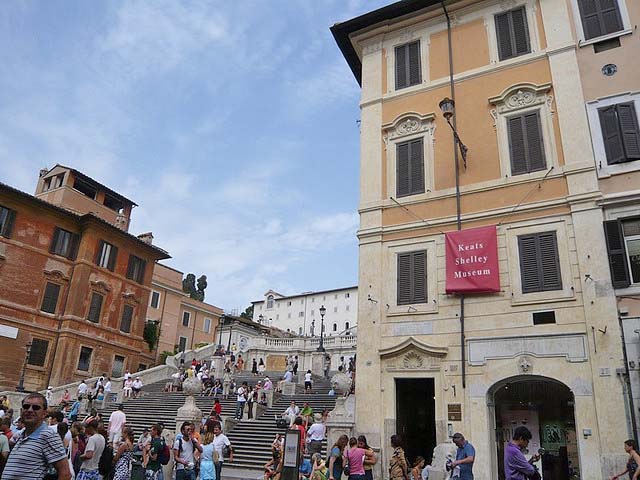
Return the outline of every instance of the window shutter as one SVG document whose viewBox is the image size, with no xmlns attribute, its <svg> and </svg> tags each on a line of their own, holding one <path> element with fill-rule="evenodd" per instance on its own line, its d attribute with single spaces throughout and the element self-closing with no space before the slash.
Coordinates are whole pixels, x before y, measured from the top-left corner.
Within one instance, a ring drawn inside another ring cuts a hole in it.
<svg viewBox="0 0 640 480">
<path fill-rule="evenodd" d="M 28 365 L 40 366 L 44 366 L 49 342 L 46 340 L 41 339 L 33 338 L 31 342 L 32 344 L 29 355 L 28 360 Z"/>
<path fill-rule="evenodd" d="M 62 232 L 60 228 L 56 227 L 54 230 L 54 234 L 53 235 L 52 240 L 49 251 L 51 253 L 55 253 L 56 251 L 56 246 L 59 240 L 59 236 L 60 236 Z"/>
<path fill-rule="evenodd" d="M 15 219 L 16 211 L 9 209 L 7 209 L 7 215 L 3 227 L 2 225 L 2 230 L 0 234 L 6 238 L 10 238 L 11 236 L 13 226 Z"/>
<path fill-rule="evenodd" d="M 397 144 L 396 174 L 397 186 L 397 191 L 396 193 L 398 197 L 409 195 L 411 193 L 410 188 L 410 182 L 409 177 L 410 177 L 409 147 L 409 143 Z"/>
<path fill-rule="evenodd" d="M 615 105 L 598 110 L 607 159 L 607 164 L 615 164 L 625 161 L 624 151 L 618 125 Z"/>
<path fill-rule="evenodd" d="M 71 260 L 75 260 L 77 256 L 80 240 L 80 236 L 76 234 L 71 234 L 69 249 L 67 258 Z"/>
<path fill-rule="evenodd" d="M 528 154 L 528 172 L 531 172 L 545 169 L 546 165 L 544 153 L 544 148 L 539 112 L 524 115 L 524 120 L 525 124 L 527 141 L 526 145 Z"/>
<path fill-rule="evenodd" d="M 530 52 L 530 47 L 527 22 L 525 8 L 523 7 L 510 12 L 511 16 L 513 32 L 514 45 L 513 46 L 514 56 L 525 54 Z"/>
<path fill-rule="evenodd" d="M 100 265 L 101 261 L 102 253 L 105 247 L 106 242 L 104 240 L 100 240 L 98 243 L 98 247 L 96 251 L 95 260 L 96 265 Z"/>
<path fill-rule="evenodd" d="M 130 253 L 128 264 L 126 277 L 129 279 L 133 279 L 134 268 L 135 257 L 131 254 Z"/>
<path fill-rule="evenodd" d="M 538 235 L 539 249 L 539 261 L 541 268 L 542 290 L 546 291 L 553 290 L 560 290 L 562 287 L 562 283 L 558 253 L 556 234 L 555 232 L 547 232 Z"/>
<path fill-rule="evenodd" d="M 510 28 L 510 23 L 509 12 L 501 14 L 495 16 L 497 40 L 500 60 L 510 58 L 514 55 L 512 46 Z"/>
<path fill-rule="evenodd" d="M 527 167 L 525 141 L 525 133 L 524 135 L 522 116 L 508 118 L 508 125 L 509 141 L 511 165 L 511 171 L 512 175 L 527 173 Z"/>
<path fill-rule="evenodd" d="M 627 288 L 630 284 L 630 276 L 627 261 L 627 257 L 621 223 L 618 220 L 604 221 L 604 228 L 612 280 L 613 288 Z"/>
<path fill-rule="evenodd" d="M 425 189 L 424 169 L 423 148 L 423 143 L 422 139 L 411 141 L 410 146 L 410 194 L 424 193 Z"/>
<path fill-rule="evenodd" d="M 97 293 L 92 293 L 91 302 L 88 316 L 88 320 L 89 320 L 95 323 L 99 323 L 100 319 L 100 314 L 102 307 L 103 300 L 103 296 Z"/>
<path fill-rule="evenodd" d="M 132 306 L 124 304 L 120 328 L 121 332 L 129 333 L 131 329 L 132 320 L 133 314 L 133 308 Z"/>
<path fill-rule="evenodd" d="M 144 278 L 146 267 L 146 261 L 139 258 L 139 262 L 140 266 L 138 272 L 138 278 L 136 279 L 138 283 L 142 283 L 144 282 Z"/>
<path fill-rule="evenodd" d="M 111 271 L 113 272 L 115 270 L 115 266 L 117 257 L 118 249 L 116 246 L 112 245 L 109 259 L 107 268 Z"/>
<path fill-rule="evenodd" d="M 59 296 L 60 290 L 60 285 L 50 282 L 46 282 L 45 290 L 41 307 L 41 310 L 45 312 L 55 314 L 56 312 L 57 301 Z"/>
<path fill-rule="evenodd" d="M 411 253 L 404 253 L 402 254 L 398 254 L 397 261 L 398 266 L 397 279 L 397 305 L 404 305 L 411 304 Z"/>
<path fill-rule="evenodd" d="M 407 50 L 406 45 L 395 47 L 396 76 L 396 89 L 404 88 L 408 86 L 407 69 Z"/>
<path fill-rule="evenodd" d="M 585 40 L 587 40 L 603 35 L 603 33 L 600 22 L 597 5 L 598 0 L 578 0 L 579 7 L 584 31 Z"/>
<path fill-rule="evenodd" d="M 640 159 L 640 130 L 639 128 L 634 104 L 632 102 L 617 105 L 618 116 L 625 154 L 626 160 L 633 160 Z"/>
<path fill-rule="evenodd" d="M 409 65 L 408 78 L 409 82 L 408 85 L 415 85 L 421 83 L 420 52 L 420 46 L 419 42 L 413 42 L 407 46 L 408 48 L 408 55 Z"/>
<path fill-rule="evenodd" d="M 603 33 L 607 34 L 619 31 L 623 29 L 623 27 L 618 5 L 617 0 L 597 0 L 600 4 L 600 11 L 602 19 Z"/>
<path fill-rule="evenodd" d="M 535 235 L 528 235 L 518 237 L 520 263 L 521 276 L 522 292 L 527 293 L 540 291 L 542 285 L 540 268 L 538 268 L 537 255 L 536 239 Z"/>
<path fill-rule="evenodd" d="M 412 256 L 413 261 L 412 270 L 413 289 L 412 296 L 412 303 L 427 303 L 427 282 L 426 255 L 426 251 L 421 251 L 419 252 L 414 252 Z"/>
</svg>

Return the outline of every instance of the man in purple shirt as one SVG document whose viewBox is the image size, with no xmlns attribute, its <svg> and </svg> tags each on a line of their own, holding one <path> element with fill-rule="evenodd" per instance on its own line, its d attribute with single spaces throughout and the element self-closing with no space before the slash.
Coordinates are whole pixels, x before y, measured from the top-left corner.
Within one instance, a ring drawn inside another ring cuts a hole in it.
<svg viewBox="0 0 640 480">
<path fill-rule="evenodd" d="M 508 442 L 504 452 L 504 460 L 505 480 L 525 480 L 532 477 L 537 472 L 532 463 L 537 461 L 540 457 L 536 452 L 528 462 L 521 450 L 527 447 L 532 436 L 531 432 L 525 426 L 519 426 L 514 431 L 512 441 Z"/>
</svg>

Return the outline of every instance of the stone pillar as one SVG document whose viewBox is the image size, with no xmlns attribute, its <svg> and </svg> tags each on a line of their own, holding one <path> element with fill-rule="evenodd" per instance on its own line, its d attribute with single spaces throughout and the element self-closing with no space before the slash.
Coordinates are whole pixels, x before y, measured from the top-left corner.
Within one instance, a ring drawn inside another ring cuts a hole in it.
<svg viewBox="0 0 640 480">
<path fill-rule="evenodd" d="M 274 390 L 273 388 L 265 391 L 264 391 L 268 407 L 272 407 L 273 405 L 274 394 Z"/>
<path fill-rule="evenodd" d="M 296 386 L 296 382 L 284 382 L 282 388 L 282 394 L 285 395 L 295 395 Z"/>
<path fill-rule="evenodd" d="M 225 357 L 223 356 L 214 356 L 211 361 L 211 366 L 214 370 L 215 372 L 214 377 L 217 379 L 222 379 L 224 372 Z"/>
<path fill-rule="evenodd" d="M 323 376 L 324 366 L 324 353 L 315 351 L 312 353 L 311 364 L 311 368 L 312 372 L 316 375 Z"/>
<path fill-rule="evenodd" d="M 203 415 L 202 411 L 196 406 L 194 395 L 199 394 L 202 390 L 202 383 L 195 377 L 189 377 L 183 383 L 183 390 L 187 395 L 184 405 L 178 409 L 176 417 L 176 434 L 180 432 L 180 428 L 183 422 L 188 421 L 193 422 L 197 425 L 200 425 Z"/>
</svg>

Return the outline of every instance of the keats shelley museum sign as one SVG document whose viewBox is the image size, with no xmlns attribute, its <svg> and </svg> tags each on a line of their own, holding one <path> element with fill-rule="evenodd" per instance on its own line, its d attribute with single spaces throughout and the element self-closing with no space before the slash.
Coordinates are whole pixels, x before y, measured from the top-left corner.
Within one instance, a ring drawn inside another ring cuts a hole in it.
<svg viewBox="0 0 640 480">
<path fill-rule="evenodd" d="M 446 265 L 446 293 L 487 293 L 500 291 L 500 285 L 498 261 L 496 225 L 489 226 L 450 232 L 445 234 Z"/>
</svg>

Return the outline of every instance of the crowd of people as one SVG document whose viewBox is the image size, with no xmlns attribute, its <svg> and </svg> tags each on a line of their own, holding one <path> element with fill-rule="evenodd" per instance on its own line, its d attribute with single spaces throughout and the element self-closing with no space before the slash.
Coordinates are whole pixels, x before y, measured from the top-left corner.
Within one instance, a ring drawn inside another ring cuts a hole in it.
<svg viewBox="0 0 640 480">
<path fill-rule="evenodd" d="M 30 393 L 22 400 L 20 415 L 16 418 L 7 398 L 0 396 L 0 474 L 2 480 L 130 480 L 136 466 L 146 480 L 164 480 L 163 467 L 170 462 L 172 449 L 175 468 L 174 472 L 176 480 L 220 480 L 224 461 L 233 461 L 233 451 L 230 441 L 222 432 L 220 402 L 215 402 L 210 415 L 198 425 L 185 421 L 170 448 L 166 439 L 173 436 L 161 423 L 154 424 L 135 439 L 133 430 L 127 425 L 124 407 L 121 403 L 106 421 L 94 408 L 80 420 L 74 409 L 50 408 L 46 396 L 39 393 Z"/>
</svg>

